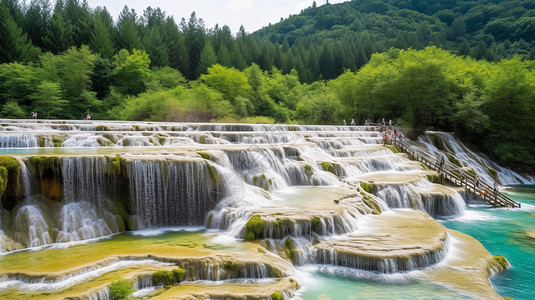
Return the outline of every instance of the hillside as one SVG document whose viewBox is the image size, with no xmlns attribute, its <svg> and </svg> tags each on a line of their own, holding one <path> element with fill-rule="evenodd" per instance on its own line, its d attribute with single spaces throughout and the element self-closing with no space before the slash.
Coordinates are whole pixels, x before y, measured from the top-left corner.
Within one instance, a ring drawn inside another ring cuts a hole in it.
<svg viewBox="0 0 535 300">
<path fill-rule="evenodd" d="M 420 49 L 432 45 L 449 50 L 456 54 L 469 55 L 477 59 L 495 61 L 517 55 L 525 55 L 531 59 L 535 58 L 535 2 L 522 0 L 512 1 L 489 0 L 477 1 L 454 1 L 355 0 L 333 5 L 328 4 L 316 7 L 315 3 L 297 15 L 292 16 L 276 24 L 265 27 L 252 35 L 282 45 L 287 42 L 292 53 L 294 48 L 298 49 L 297 53 L 301 53 L 303 49 L 321 51 L 325 44 L 331 44 L 333 49 L 340 49 L 341 64 L 352 69 L 360 68 L 363 63 L 357 59 L 362 50 L 368 60 L 370 53 L 387 51 L 391 47 L 403 49 L 409 48 Z M 349 49 L 357 58 L 345 57 Z"/>
</svg>

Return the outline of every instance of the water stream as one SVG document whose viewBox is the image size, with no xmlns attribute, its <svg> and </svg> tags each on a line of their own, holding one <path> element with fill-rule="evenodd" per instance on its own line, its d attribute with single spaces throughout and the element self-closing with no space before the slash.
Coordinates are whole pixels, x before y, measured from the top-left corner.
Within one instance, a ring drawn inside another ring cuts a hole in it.
<svg viewBox="0 0 535 300">
<path fill-rule="evenodd" d="M 446 273 L 454 255 L 464 252 L 444 226 L 475 236 L 491 254 L 502 254 L 511 260 L 512 268 L 491 278 L 493 286 L 500 295 L 525 300 L 533 297 L 528 278 L 533 274 L 535 229 L 530 222 L 534 216 L 533 189 L 519 188 L 506 190 L 524 204 L 521 210 L 494 209 L 484 205 L 465 204 L 464 194 L 457 189 L 428 181 L 437 174 L 382 145 L 379 128 L 371 126 L 323 126 L 130 122 L 2 120 L 4 130 L 0 136 L 2 156 L 13 156 L 21 167 L 17 183 L 13 182 L 3 195 L 0 219 L 0 297 L 23 298 L 72 297 L 106 299 L 110 297 L 107 287 L 115 278 L 129 278 L 135 285 L 139 297 L 191 295 L 203 290 L 206 298 L 220 298 L 222 289 L 237 294 L 253 290 L 259 298 L 269 299 L 274 291 L 280 291 L 288 299 L 424 298 L 445 299 L 474 298 L 498 298 L 491 286 L 486 284 L 488 263 L 472 268 L 481 270 L 481 285 L 472 291 L 469 285 L 456 287 L 443 280 L 423 281 L 434 270 Z M 532 182 L 531 178 L 514 173 L 469 150 L 447 133 L 429 133 L 439 136 L 445 147 L 441 153 L 453 153 L 466 166 L 487 174 L 481 178 L 490 182 L 489 168 L 496 170 L 502 183 Z M 177 267 L 186 269 L 186 283 L 163 289 L 153 283 L 151 273 L 160 270 L 171 270 Z M 424 137 L 419 141 L 431 151 L 438 152 L 435 139 Z M 484 262 L 492 258 L 484 249 L 476 253 Z M 260 225 L 251 223 L 255 217 L 262 221 Z M 468 237 L 464 243 L 478 243 Z"/>
</svg>

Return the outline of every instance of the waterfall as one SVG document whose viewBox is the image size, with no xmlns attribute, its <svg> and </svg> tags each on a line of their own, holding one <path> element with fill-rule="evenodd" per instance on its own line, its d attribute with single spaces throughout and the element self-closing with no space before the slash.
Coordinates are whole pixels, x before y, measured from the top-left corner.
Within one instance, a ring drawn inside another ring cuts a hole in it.
<svg viewBox="0 0 535 300">
<path fill-rule="evenodd" d="M 110 172 L 107 166 L 107 161 L 105 157 L 64 157 L 61 161 L 64 195 L 65 201 L 68 203 L 83 200 L 93 202 L 97 207 L 101 208 L 104 197 L 108 187 L 108 180 L 107 176 Z"/>
<path fill-rule="evenodd" d="M 38 137 L 32 133 L 2 133 L 0 136 L 0 148 L 30 148 L 39 147 L 38 141 Z"/>
<path fill-rule="evenodd" d="M 510 184 L 533 183 L 535 179 L 521 175 L 494 162 L 483 154 L 477 153 L 469 149 L 456 139 L 452 134 L 444 132 L 437 132 L 427 131 L 425 136 L 419 137 L 418 141 L 424 145 L 431 153 L 437 153 L 448 154 L 454 157 L 466 166 L 475 170 L 482 180 L 492 185 L 494 179 L 491 175 L 489 169 L 496 171 L 496 174 L 501 184 L 505 185 Z M 439 150 L 433 141 L 432 135 L 438 140 L 438 143 L 443 143 L 439 147 L 445 150 Z"/>
<path fill-rule="evenodd" d="M 136 213 L 140 220 L 142 227 L 189 225 L 202 225 L 206 215 L 215 205 L 221 196 L 217 171 L 208 169 L 213 167 L 201 160 L 149 160 L 135 160 L 128 163 L 128 172 L 130 180 L 131 197 L 135 206 Z"/>
<path fill-rule="evenodd" d="M 17 208 L 15 208 L 14 218 L 12 218 L 12 223 L 13 236 L 15 240 L 28 247 L 36 247 L 52 243 L 51 231 L 52 227 L 50 214 L 37 203 L 33 202 L 28 202 L 24 204 L 22 204 Z"/>
<path fill-rule="evenodd" d="M 118 232 L 117 220 L 116 222 L 111 215 L 107 218 L 111 218 L 111 222 L 106 222 L 104 218 L 100 217 L 95 206 L 91 203 L 86 201 L 81 201 L 79 202 L 69 203 L 63 206 L 57 216 L 54 232 L 55 242 L 69 242 L 90 239 L 105 236 Z"/>
</svg>

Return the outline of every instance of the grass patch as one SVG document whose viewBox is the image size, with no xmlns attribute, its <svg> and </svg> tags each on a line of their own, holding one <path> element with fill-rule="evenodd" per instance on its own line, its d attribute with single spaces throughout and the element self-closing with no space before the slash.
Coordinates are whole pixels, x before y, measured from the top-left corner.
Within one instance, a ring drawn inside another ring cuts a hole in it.
<svg viewBox="0 0 535 300">
<path fill-rule="evenodd" d="M 275 292 L 272 294 L 271 295 L 272 300 L 284 300 L 284 297 L 282 293 L 280 292 Z"/>
<path fill-rule="evenodd" d="M 181 282 L 185 279 L 185 270 L 181 268 L 176 268 L 178 269 L 173 269 L 172 272 L 176 281 L 176 282 L 180 283 Z"/>
<path fill-rule="evenodd" d="M 360 185 L 362 189 L 368 193 L 373 194 L 374 190 L 374 189 L 373 185 L 365 182 L 361 182 Z"/>
<path fill-rule="evenodd" d="M 507 268 L 509 264 L 506 258 L 502 255 L 501 256 L 493 255 L 494 261 L 500 265 L 500 266 L 503 270 L 507 269 Z"/>
<path fill-rule="evenodd" d="M 119 280 L 112 282 L 112 283 L 109 288 L 110 296 L 111 300 L 120 300 L 127 299 L 129 295 L 133 293 L 134 291 L 133 286 L 131 282 L 127 280 Z"/>
<path fill-rule="evenodd" d="M 237 266 L 235 262 L 233 261 L 225 261 L 223 264 L 223 269 L 229 272 L 233 272 L 237 271 Z"/>
<path fill-rule="evenodd" d="M 263 230 L 263 221 L 260 216 L 256 215 L 252 217 L 251 217 L 246 224 L 247 234 L 247 239 L 250 240 L 254 240 Z"/>
<path fill-rule="evenodd" d="M 154 286 L 155 285 L 163 285 L 168 286 L 174 284 L 174 275 L 172 271 L 159 270 L 161 271 L 156 271 L 152 276 Z"/>
<path fill-rule="evenodd" d="M 331 163 L 327 162 L 321 162 L 321 166 L 323 171 L 327 171 L 332 173 L 335 174 L 335 170 L 333 165 Z"/>
</svg>

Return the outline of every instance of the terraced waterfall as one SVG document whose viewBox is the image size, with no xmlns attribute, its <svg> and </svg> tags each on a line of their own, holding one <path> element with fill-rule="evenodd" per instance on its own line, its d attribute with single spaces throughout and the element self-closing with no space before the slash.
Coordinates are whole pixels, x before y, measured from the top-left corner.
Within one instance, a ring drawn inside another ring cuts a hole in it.
<svg viewBox="0 0 535 300">
<path fill-rule="evenodd" d="M 1 211 L 0 223 L 0 298 L 57 298 L 110 299 L 110 283 L 123 278 L 133 283 L 135 297 L 163 298 L 262 299 L 300 298 L 300 275 L 311 265 L 321 269 L 364 274 L 371 278 L 392 275 L 407 276 L 419 282 L 438 285 L 458 296 L 489 299 L 500 298 L 487 279 L 502 268 L 480 243 L 471 237 L 446 228 L 433 219 L 463 215 L 466 200 L 462 189 L 436 184 L 437 172 L 426 169 L 392 147 L 383 147 L 379 128 L 371 126 L 322 126 L 78 121 L 0 120 L 0 176 Z M 502 183 L 531 179 L 499 169 Z M 177 274 L 181 269 L 183 273 L 162 282 L 156 274 Z M 476 153 L 466 157 L 475 161 Z"/>
</svg>

